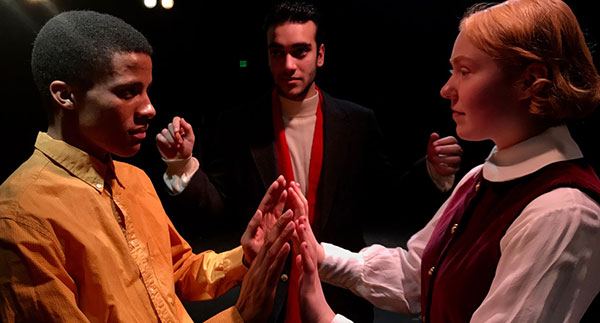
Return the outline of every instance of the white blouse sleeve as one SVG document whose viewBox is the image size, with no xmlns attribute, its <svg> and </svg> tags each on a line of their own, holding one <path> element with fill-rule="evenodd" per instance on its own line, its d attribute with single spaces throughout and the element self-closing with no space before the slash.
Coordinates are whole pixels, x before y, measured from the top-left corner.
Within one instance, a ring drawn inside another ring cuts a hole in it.
<svg viewBox="0 0 600 323">
<path fill-rule="evenodd" d="M 339 247 L 326 243 L 322 243 L 325 253 L 324 259 L 319 268 L 321 281 L 345 288 L 366 299 L 379 308 L 400 313 L 411 313 L 415 314 L 420 312 L 420 290 L 421 256 L 441 213 L 439 213 L 420 231 L 411 237 L 407 245 L 408 251 L 401 248 L 389 248 L 379 245 L 373 245 L 362 250 L 358 253 L 354 253 Z M 441 209 L 445 209 L 445 205 Z"/>
<path fill-rule="evenodd" d="M 527 206 L 507 231 L 500 243 L 501 256 L 493 282 L 487 295 L 483 302 L 473 315 L 471 322 L 503 323 L 510 322 L 578 322 L 595 296 L 600 290 L 600 206 L 588 196 L 579 190 L 571 188 L 558 188 L 535 199 Z"/>
<path fill-rule="evenodd" d="M 407 244 L 407 250 L 400 248 L 389 248 L 379 245 L 375 245 L 365 248 L 357 254 L 330 244 L 322 243 L 325 253 L 324 259 L 319 268 L 319 274 L 322 281 L 331 284 L 348 289 L 354 293 L 366 299 L 379 308 L 395 312 L 416 314 L 420 313 L 421 260 L 423 252 L 439 219 L 444 212 L 451 197 L 442 206 L 426 226 L 410 238 Z M 482 167 L 478 166 L 469 172 L 460 182 L 455 190 L 471 177 Z"/>
</svg>

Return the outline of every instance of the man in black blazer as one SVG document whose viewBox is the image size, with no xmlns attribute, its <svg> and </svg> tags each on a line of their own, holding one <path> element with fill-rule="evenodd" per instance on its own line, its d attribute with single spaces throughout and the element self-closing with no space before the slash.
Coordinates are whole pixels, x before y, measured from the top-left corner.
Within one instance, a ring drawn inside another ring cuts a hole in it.
<svg viewBox="0 0 600 323">
<path fill-rule="evenodd" d="M 215 144 L 208 149 L 206 164 L 200 167 L 198 160 L 191 155 L 195 138 L 191 125 L 177 116 L 157 137 L 157 145 L 168 166 L 164 179 L 172 195 L 166 205 L 200 214 L 200 225 L 194 225 L 194 230 L 203 227 L 211 231 L 203 234 L 223 237 L 229 232 L 237 232 L 253 213 L 269 185 L 281 174 L 300 183 L 304 193 L 313 204 L 314 219 L 312 223 L 317 239 L 339 245 L 355 252 L 364 247 L 363 230 L 367 218 L 390 212 L 391 176 L 394 172 L 384 153 L 382 135 L 372 111 L 351 102 L 333 98 L 315 85 L 316 70 L 324 64 L 325 49 L 319 28 L 319 14 L 313 6 L 302 3 L 283 3 L 274 8 L 265 23 L 270 67 L 275 85 L 274 91 L 245 107 L 227 110 L 219 119 Z M 458 169 L 461 151 L 455 138 L 447 137 L 430 143 L 432 172 L 438 181 L 453 183 L 453 175 Z M 348 291 L 324 284 L 324 292 L 333 309 L 356 322 L 373 322 L 372 305 Z M 295 322 L 293 305 L 294 301 L 288 299 L 288 288 L 294 277 L 288 264 L 281 277 L 271 321 Z"/>
</svg>

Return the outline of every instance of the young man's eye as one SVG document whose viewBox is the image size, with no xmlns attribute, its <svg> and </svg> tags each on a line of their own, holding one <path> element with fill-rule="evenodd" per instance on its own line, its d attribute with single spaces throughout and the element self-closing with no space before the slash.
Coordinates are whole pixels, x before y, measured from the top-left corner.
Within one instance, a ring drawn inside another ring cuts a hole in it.
<svg viewBox="0 0 600 323">
<path fill-rule="evenodd" d="M 269 53 L 271 57 L 278 57 L 283 56 L 284 52 L 281 50 L 271 50 Z"/>
<path fill-rule="evenodd" d="M 117 96 L 122 99 L 127 100 L 134 98 L 137 94 L 135 90 L 133 89 L 122 89 L 117 92 Z"/>
<path fill-rule="evenodd" d="M 293 53 L 293 56 L 297 58 L 300 58 L 305 56 L 309 51 L 309 49 L 305 48 L 298 48 L 300 49 L 296 49 Z"/>
</svg>

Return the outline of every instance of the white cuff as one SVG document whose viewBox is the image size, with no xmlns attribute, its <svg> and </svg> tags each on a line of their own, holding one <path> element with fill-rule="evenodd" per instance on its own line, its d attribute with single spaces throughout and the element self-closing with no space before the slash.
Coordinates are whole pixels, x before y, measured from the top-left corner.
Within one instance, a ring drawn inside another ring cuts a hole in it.
<svg viewBox="0 0 600 323">
<path fill-rule="evenodd" d="M 455 175 L 444 176 L 437 173 L 427 158 L 426 161 L 426 165 L 427 171 L 430 177 L 438 189 L 443 192 L 447 192 L 453 187 L 455 179 Z"/>
<path fill-rule="evenodd" d="M 340 314 L 336 314 L 331 323 L 352 323 L 354 322 L 348 319 L 342 315 Z"/>
<path fill-rule="evenodd" d="M 167 169 L 163 176 L 163 179 L 171 195 L 178 195 L 185 189 L 191 178 L 199 168 L 199 161 L 191 155 L 190 158 L 184 159 L 162 159 L 167 165 Z"/>
<path fill-rule="evenodd" d="M 363 256 L 359 253 L 355 253 L 328 243 L 321 243 L 325 255 L 323 260 L 318 269 L 320 278 L 324 282 L 349 289 L 356 287 L 357 283 L 361 279 L 363 270 L 364 262 Z"/>
</svg>

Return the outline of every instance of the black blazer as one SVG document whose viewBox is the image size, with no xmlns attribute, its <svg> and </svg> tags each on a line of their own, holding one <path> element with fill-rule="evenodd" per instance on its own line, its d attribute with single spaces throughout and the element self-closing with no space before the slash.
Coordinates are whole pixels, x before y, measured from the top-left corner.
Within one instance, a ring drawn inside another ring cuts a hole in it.
<svg viewBox="0 0 600 323">
<path fill-rule="evenodd" d="M 331 243 L 356 252 L 365 246 L 363 231 L 366 220 L 377 214 L 385 214 L 385 207 L 391 204 L 388 197 L 391 168 L 382 148 L 382 135 L 372 111 L 353 103 L 335 98 L 323 92 L 323 161 L 317 196 L 317 207 L 319 211 L 318 231 L 314 233 L 319 241 Z M 182 194 L 169 198 L 168 204 L 187 211 L 187 217 L 193 217 L 188 210 L 199 210 L 197 217 L 211 225 L 183 225 L 197 230 L 202 227 L 209 228 L 203 235 L 226 236 L 224 231 L 237 232 L 237 245 L 241 235 L 268 187 L 279 175 L 274 145 L 273 124 L 271 112 L 271 97 L 270 93 L 251 106 L 226 110 L 217 124 L 215 140 L 204 152 L 205 161 Z M 333 310 L 357 322 L 371 322 L 373 318 L 372 304 L 344 289 L 324 284 L 325 296 Z M 284 318 L 287 282 L 280 281 L 271 321 Z M 288 265 L 284 271 L 290 271 Z"/>
</svg>

